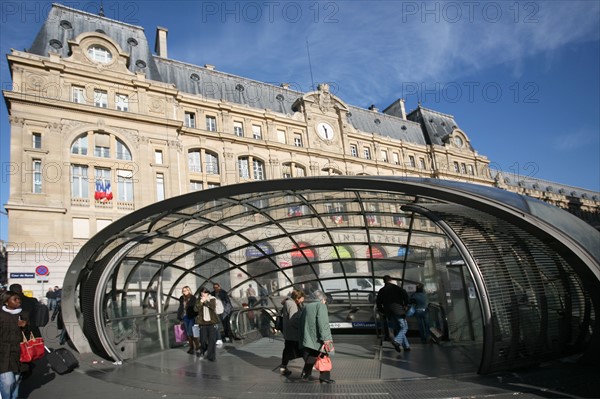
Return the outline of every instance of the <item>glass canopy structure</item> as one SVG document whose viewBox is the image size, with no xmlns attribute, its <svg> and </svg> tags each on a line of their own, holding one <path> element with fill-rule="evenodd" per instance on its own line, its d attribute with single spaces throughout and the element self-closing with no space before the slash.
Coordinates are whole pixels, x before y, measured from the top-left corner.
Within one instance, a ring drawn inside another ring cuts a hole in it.
<svg viewBox="0 0 600 399">
<path fill-rule="evenodd" d="M 350 309 L 358 315 L 333 326 L 356 328 L 377 324 L 372 305 L 384 275 L 390 275 L 411 294 L 418 282 L 424 284 L 432 308 L 433 326 L 448 342 L 472 344 L 477 350 L 477 370 L 481 373 L 535 365 L 542 361 L 580 352 L 597 356 L 600 340 L 596 313 L 600 303 L 600 233 L 571 214 L 539 201 L 494 188 L 433 179 L 368 176 L 333 176 L 262 181 L 226 186 L 175 197 L 133 212 L 102 230 L 84 245 L 70 266 L 63 287 L 63 318 L 71 328 L 71 338 L 78 350 L 118 360 L 173 347 L 172 328 L 182 286 L 189 285 L 194 290 L 217 281 L 227 291 L 238 309 L 248 300 L 246 290 L 251 283 L 259 295 L 260 308 L 279 308 L 281 299 L 293 288 L 322 289 L 331 301 L 330 310 L 334 323 L 337 309 Z"/>
</svg>

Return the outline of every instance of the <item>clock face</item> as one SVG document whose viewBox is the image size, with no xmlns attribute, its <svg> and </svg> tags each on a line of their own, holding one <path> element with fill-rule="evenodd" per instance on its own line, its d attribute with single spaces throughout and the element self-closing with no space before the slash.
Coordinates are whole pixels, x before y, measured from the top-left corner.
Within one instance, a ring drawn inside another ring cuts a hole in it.
<svg viewBox="0 0 600 399">
<path fill-rule="evenodd" d="M 462 147 L 463 143 L 463 141 L 460 136 L 455 136 L 454 138 L 454 142 L 457 147 Z"/>
<path fill-rule="evenodd" d="M 322 122 L 317 125 L 317 132 L 320 137 L 324 140 L 332 140 L 334 137 L 335 132 L 334 131 L 333 127 L 327 123 L 323 122 Z"/>
</svg>

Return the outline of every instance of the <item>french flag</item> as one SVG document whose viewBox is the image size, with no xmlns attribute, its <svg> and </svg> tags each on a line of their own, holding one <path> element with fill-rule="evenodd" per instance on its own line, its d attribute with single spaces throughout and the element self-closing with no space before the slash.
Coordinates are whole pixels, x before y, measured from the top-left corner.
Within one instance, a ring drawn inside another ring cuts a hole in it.
<svg viewBox="0 0 600 399">
<path fill-rule="evenodd" d="M 110 182 L 106 182 L 99 180 L 95 184 L 95 191 L 94 196 L 95 200 L 102 202 L 107 202 L 112 200 L 113 198 L 112 190 Z"/>
<path fill-rule="evenodd" d="M 296 217 L 301 216 L 303 215 L 302 210 L 300 206 L 293 206 L 288 208 L 288 217 Z"/>
</svg>

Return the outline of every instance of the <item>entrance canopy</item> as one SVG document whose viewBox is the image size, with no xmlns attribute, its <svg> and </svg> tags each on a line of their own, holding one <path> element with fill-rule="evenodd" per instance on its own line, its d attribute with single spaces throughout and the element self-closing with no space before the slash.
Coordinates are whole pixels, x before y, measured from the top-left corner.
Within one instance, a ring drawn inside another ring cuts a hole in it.
<svg viewBox="0 0 600 399">
<path fill-rule="evenodd" d="M 68 271 L 63 288 L 63 316 L 67 324 L 76 326 L 71 338 L 78 349 L 119 360 L 130 358 L 143 348 L 156 351 L 169 348 L 166 320 L 177 308 L 182 286 L 190 285 L 196 293 L 201 286 L 219 282 L 238 307 L 246 300 L 246 290 L 251 283 L 265 305 L 275 307 L 294 288 L 327 290 L 324 281 L 344 280 L 342 303 L 373 301 L 373 295 L 361 296 L 351 291 L 354 283 L 376 295 L 373 282 L 388 274 L 411 293 L 417 283 L 424 283 L 431 300 L 436 300 L 451 316 L 464 315 L 469 324 L 467 333 L 461 332 L 457 321 L 453 337 L 481 343 L 480 373 L 529 365 L 577 351 L 597 351 L 599 335 L 595 312 L 600 304 L 600 233 L 568 213 L 539 201 L 494 188 L 432 179 L 360 176 L 334 176 L 262 181 L 220 187 L 171 198 L 133 212 L 100 231 L 79 252 Z M 156 336 L 147 336 L 143 326 L 156 322 Z M 445 298 L 457 297 L 451 305 Z"/>
</svg>

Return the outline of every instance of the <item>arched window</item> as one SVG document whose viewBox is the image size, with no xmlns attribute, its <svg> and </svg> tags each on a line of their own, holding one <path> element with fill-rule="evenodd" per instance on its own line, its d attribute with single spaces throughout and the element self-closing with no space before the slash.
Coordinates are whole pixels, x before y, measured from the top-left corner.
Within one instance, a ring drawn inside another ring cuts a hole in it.
<svg viewBox="0 0 600 399">
<path fill-rule="evenodd" d="M 219 274 L 228 269 L 229 264 L 221 254 L 227 253 L 227 248 L 222 242 L 215 242 L 209 239 L 206 239 L 199 242 L 200 248 L 194 255 L 194 260 L 195 264 L 192 271 L 203 277 L 196 276 L 196 287 L 200 287 L 205 284 L 206 280 L 210 279 L 212 283 L 216 282 L 220 284 L 223 290 L 228 291 L 231 289 L 231 280 L 227 273 Z"/>
<path fill-rule="evenodd" d="M 319 273 L 319 268 L 316 262 L 317 258 L 316 249 L 311 247 L 307 242 L 299 242 L 297 246 L 295 244 L 292 248 L 291 257 L 294 278 L 297 283 L 310 278 L 316 277 L 310 264 L 314 264 L 316 276 L 318 277 Z"/>
<path fill-rule="evenodd" d="M 110 63 L 112 60 L 112 55 L 109 50 L 101 46 L 97 45 L 93 45 L 88 48 L 87 52 L 89 57 L 93 60 L 97 62 L 104 63 Z"/>
<path fill-rule="evenodd" d="M 332 248 L 331 256 L 333 271 L 334 274 L 338 274 L 343 272 L 348 273 L 355 273 L 357 270 L 356 263 L 352 249 L 348 246 L 340 246 L 342 245 Z"/>
<path fill-rule="evenodd" d="M 127 146 L 119 139 L 116 139 L 116 159 L 131 161 L 132 159 L 131 153 Z"/>
<path fill-rule="evenodd" d="M 86 132 L 75 138 L 71 145 L 70 151 L 72 155 L 82 156 L 90 156 L 90 161 L 85 161 L 80 158 L 72 160 L 71 167 L 71 203 L 75 206 L 90 206 L 90 200 L 96 207 L 107 208 L 112 208 L 114 203 L 113 198 L 117 200 L 117 208 L 125 210 L 134 210 L 133 197 L 134 190 L 133 185 L 133 167 L 123 163 L 116 163 L 110 158 L 125 161 L 133 161 L 132 153 L 124 142 L 110 133 L 102 131 Z M 89 143 L 93 143 L 93 155 L 89 150 Z M 89 180 L 89 176 L 93 176 L 93 180 Z M 93 157 L 102 158 L 93 160 Z M 116 147 L 113 152 L 112 145 Z"/>
<path fill-rule="evenodd" d="M 88 153 L 88 140 L 87 133 L 76 138 L 73 142 L 71 146 L 71 152 L 72 154 L 83 155 L 87 155 Z"/>
</svg>

